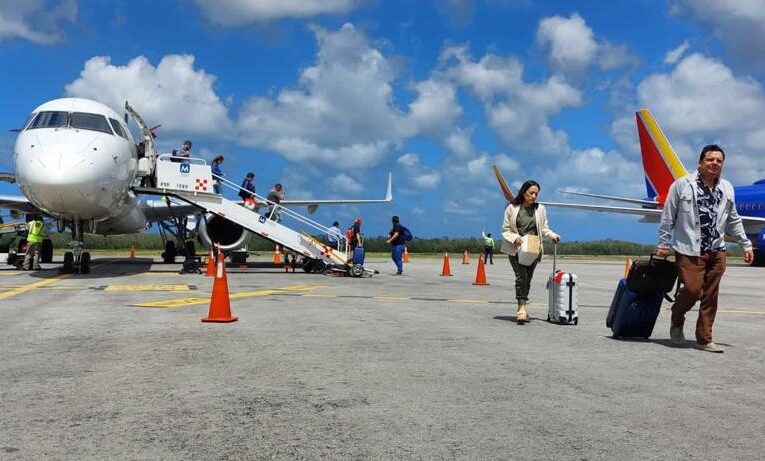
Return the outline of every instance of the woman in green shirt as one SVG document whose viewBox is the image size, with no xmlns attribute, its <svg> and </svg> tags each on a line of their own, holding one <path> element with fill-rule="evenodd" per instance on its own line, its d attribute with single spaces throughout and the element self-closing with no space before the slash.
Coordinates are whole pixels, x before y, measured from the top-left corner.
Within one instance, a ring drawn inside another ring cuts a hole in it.
<svg viewBox="0 0 765 461">
<path fill-rule="evenodd" d="M 502 232 L 504 240 L 500 250 L 508 255 L 516 277 L 515 284 L 518 307 L 516 318 L 518 324 L 526 323 L 529 318 L 526 309 L 531 280 L 536 266 L 543 254 L 542 237 L 546 237 L 556 243 L 560 241 L 560 236 L 549 229 L 545 207 L 536 201 L 541 187 L 536 181 L 528 180 L 521 187 L 518 194 L 508 206 L 505 211 Z M 539 242 L 538 257 L 529 265 L 520 264 L 518 256 L 518 252 L 523 242 L 522 238 L 529 235 L 541 237 L 531 241 Z"/>
</svg>

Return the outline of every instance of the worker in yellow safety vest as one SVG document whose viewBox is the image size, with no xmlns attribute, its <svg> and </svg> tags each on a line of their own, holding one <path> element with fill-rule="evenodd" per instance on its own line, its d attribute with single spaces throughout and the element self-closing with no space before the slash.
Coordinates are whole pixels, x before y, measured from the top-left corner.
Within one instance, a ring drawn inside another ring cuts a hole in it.
<svg viewBox="0 0 765 461">
<path fill-rule="evenodd" d="M 39 261 L 40 257 L 40 248 L 45 236 L 45 226 L 40 216 L 33 216 L 28 223 L 27 249 L 22 268 L 24 270 L 30 270 L 31 267 L 34 270 L 41 270 Z"/>
</svg>

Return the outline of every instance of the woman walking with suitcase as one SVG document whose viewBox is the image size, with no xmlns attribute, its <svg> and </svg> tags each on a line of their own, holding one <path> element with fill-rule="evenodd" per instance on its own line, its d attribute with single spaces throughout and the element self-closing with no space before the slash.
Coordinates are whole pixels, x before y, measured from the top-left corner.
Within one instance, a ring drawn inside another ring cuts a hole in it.
<svg viewBox="0 0 765 461">
<path fill-rule="evenodd" d="M 518 308 L 516 318 L 518 324 L 525 324 L 529 319 L 526 308 L 531 281 L 535 269 L 543 253 L 543 248 L 540 236 L 548 238 L 556 243 L 560 241 L 560 236 L 553 232 L 548 226 L 547 216 L 545 207 L 537 202 L 538 195 L 541 188 L 535 180 L 527 180 L 521 187 L 518 194 L 508 206 L 505 211 L 502 229 L 503 242 L 500 250 L 508 255 L 515 274 L 515 285 Z"/>
</svg>

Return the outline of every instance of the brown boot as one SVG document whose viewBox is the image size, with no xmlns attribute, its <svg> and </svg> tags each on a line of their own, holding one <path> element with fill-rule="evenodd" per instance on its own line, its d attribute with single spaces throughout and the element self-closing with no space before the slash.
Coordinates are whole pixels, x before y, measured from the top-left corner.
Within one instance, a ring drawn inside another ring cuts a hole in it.
<svg viewBox="0 0 765 461">
<path fill-rule="evenodd" d="M 526 309 L 526 305 L 524 304 L 519 304 L 516 316 L 517 324 L 521 325 L 527 322 L 528 322 L 528 315 Z"/>
</svg>

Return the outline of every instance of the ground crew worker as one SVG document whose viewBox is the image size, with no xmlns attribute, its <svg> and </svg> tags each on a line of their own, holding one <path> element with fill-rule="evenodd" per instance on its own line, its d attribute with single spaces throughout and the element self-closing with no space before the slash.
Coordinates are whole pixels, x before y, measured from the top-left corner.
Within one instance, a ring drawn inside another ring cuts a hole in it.
<svg viewBox="0 0 765 461">
<path fill-rule="evenodd" d="M 495 248 L 495 242 L 493 238 L 491 233 L 486 234 L 483 230 L 482 232 L 482 236 L 484 243 L 484 265 L 488 262 L 493 265 L 493 255 Z"/>
<path fill-rule="evenodd" d="M 39 263 L 40 255 L 40 247 L 45 237 L 45 229 L 44 224 L 40 216 L 33 216 L 30 222 L 28 222 L 27 249 L 22 268 L 24 270 L 30 270 L 30 268 L 37 271 L 42 269 Z"/>
</svg>

